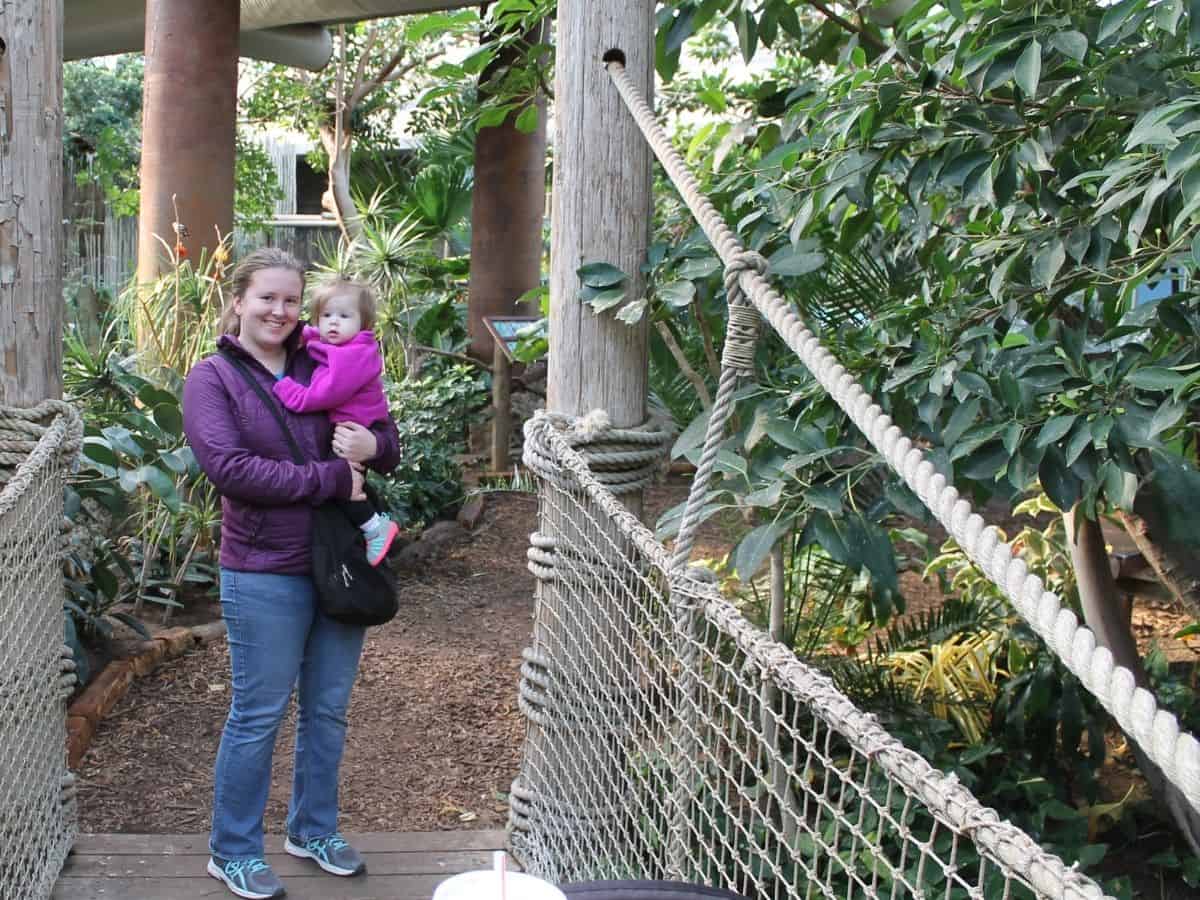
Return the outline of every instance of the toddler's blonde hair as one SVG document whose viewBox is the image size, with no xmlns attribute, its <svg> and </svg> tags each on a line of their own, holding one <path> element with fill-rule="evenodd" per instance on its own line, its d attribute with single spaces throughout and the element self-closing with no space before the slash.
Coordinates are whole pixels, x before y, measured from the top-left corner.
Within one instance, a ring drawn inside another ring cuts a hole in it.
<svg viewBox="0 0 1200 900">
<path fill-rule="evenodd" d="M 377 314 L 377 302 L 374 291 L 369 285 L 362 282 L 340 277 L 334 277 L 318 283 L 311 291 L 310 318 L 313 323 L 317 323 L 324 307 L 333 296 L 344 293 L 352 294 L 355 299 L 360 317 L 362 330 L 372 330 L 376 322 Z"/>
</svg>

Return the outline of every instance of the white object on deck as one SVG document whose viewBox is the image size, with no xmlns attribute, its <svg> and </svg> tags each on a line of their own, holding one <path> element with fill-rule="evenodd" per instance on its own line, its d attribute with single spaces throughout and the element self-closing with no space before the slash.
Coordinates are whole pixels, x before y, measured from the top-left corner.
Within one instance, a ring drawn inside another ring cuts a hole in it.
<svg viewBox="0 0 1200 900">
<path fill-rule="evenodd" d="M 435 890 L 432 900 L 567 900 L 561 890 L 549 882 L 524 873 L 506 872 L 499 865 L 496 869 L 467 872 L 453 876 L 439 884 Z"/>
</svg>

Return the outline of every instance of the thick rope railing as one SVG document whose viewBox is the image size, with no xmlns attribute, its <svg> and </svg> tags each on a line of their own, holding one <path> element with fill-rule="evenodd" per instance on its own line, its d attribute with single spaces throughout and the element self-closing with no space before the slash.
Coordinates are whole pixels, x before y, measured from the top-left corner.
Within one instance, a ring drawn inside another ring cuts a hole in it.
<svg viewBox="0 0 1200 900">
<path fill-rule="evenodd" d="M 741 290 L 882 457 L 937 518 L 973 562 L 1002 591 L 1022 617 L 1095 697 L 1182 793 L 1195 812 L 1200 813 L 1200 740 L 1181 730 L 1175 715 L 1160 707 L 1152 692 L 1137 686 L 1133 672 L 1115 663 L 1109 649 L 1098 645 L 1094 634 L 1032 573 L 1018 552 L 986 521 L 905 434 L 819 340 L 763 275 L 748 266 L 737 273 Z M 639 128 L 726 267 L 744 258 L 745 249 L 706 197 L 613 51 L 605 56 L 608 73 Z"/>
<path fill-rule="evenodd" d="M 534 446 L 539 460 L 556 460 L 556 477 L 589 498 L 651 564 L 668 576 L 672 603 L 690 603 L 698 614 L 717 625 L 748 657 L 761 665 L 765 678 L 787 690 L 901 784 L 935 816 L 974 841 L 994 859 L 1027 880 L 1042 896 L 1071 900 L 1098 900 L 1107 896 L 1090 878 L 1070 867 L 992 809 L 981 804 L 954 776 L 941 772 L 889 734 L 872 715 L 862 712 L 823 674 L 800 661 L 790 649 L 762 632 L 721 596 L 717 587 L 691 570 L 673 568 L 674 553 L 667 550 L 641 521 L 595 477 L 585 456 L 572 446 L 569 422 L 540 412 L 525 425 L 526 447 Z M 522 686 L 522 711 L 531 695 L 538 696 L 533 712 L 540 716 L 558 713 L 550 694 L 550 680 L 536 667 L 529 673 L 522 672 L 533 683 Z M 517 783 L 512 800 L 514 818 L 526 816 L 532 797 Z M 687 741 L 694 745 L 699 738 L 693 733 Z"/>
<path fill-rule="evenodd" d="M 0 731 L 6 754 L 0 765 L 0 807 L 10 841 L 0 859 L 0 900 L 21 900 L 49 896 L 74 836 L 76 815 L 75 777 L 67 770 L 65 751 L 65 703 L 76 683 L 74 656 L 63 640 L 63 555 L 67 545 L 62 490 L 63 476 L 74 466 L 82 443 L 83 425 L 77 410 L 60 400 L 46 400 L 31 408 L 0 407 L 0 605 L 4 613 L 0 626 Z"/>
<path fill-rule="evenodd" d="M 578 418 L 542 411 L 537 414 L 581 458 L 608 497 L 627 496 L 639 492 L 653 481 L 675 432 L 653 419 L 639 427 L 612 428 L 606 413 L 599 410 Z M 573 704 L 590 691 L 590 702 L 603 702 L 614 710 L 625 704 L 625 697 L 610 684 L 590 678 L 576 666 L 556 667 L 541 640 L 557 641 L 561 636 L 552 637 L 535 627 L 534 645 L 523 650 L 517 707 L 533 727 L 550 735 L 558 728 L 578 727 L 578 716 Z M 538 531 L 531 534 L 527 557 L 528 570 L 538 579 L 539 608 L 557 590 L 590 591 L 612 571 L 612 561 L 597 553 L 581 551 L 578 547 L 559 547 L 555 537 Z M 564 473 L 552 449 L 527 427 L 522 462 L 547 486 L 566 491 L 578 490 L 577 482 Z M 531 831 L 536 809 L 552 806 L 556 801 L 537 785 L 527 783 L 520 773 L 510 787 L 509 831 L 515 835 Z M 589 817 L 610 818 L 613 810 L 596 808 L 573 813 L 581 820 Z"/>
</svg>

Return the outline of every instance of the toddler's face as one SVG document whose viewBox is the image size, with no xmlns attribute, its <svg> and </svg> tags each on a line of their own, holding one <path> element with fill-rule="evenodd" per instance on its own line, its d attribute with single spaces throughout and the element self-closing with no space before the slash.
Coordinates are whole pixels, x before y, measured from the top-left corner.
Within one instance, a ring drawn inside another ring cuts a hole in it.
<svg viewBox="0 0 1200 900">
<path fill-rule="evenodd" d="M 349 294 L 336 294 L 327 300 L 322 309 L 317 323 L 322 340 L 329 344 L 338 345 L 344 344 L 356 335 L 361 329 L 361 316 L 358 309 L 357 298 Z"/>
</svg>

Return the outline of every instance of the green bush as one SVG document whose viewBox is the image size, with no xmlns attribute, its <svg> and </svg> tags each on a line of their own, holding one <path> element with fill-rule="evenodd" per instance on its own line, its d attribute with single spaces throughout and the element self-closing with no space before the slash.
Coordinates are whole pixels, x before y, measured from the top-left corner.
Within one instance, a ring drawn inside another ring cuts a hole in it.
<svg viewBox="0 0 1200 900">
<path fill-rule="evenodd" d="M 369 480 L 400 524 L 414 525 L 429 523 L 459 502 L 463 495 L 461 472 L 454 456 L 465 451 L 467 426 L 473 417 L 487 402 L 487 381 L 478 370 L 463 363 L 446 366 L 423 377 L 407 380 L 390 388 L 391 410 L 397 424 L 403 451 L 400 465 L 387 477 L 372 474 Z"/>
</svg>

